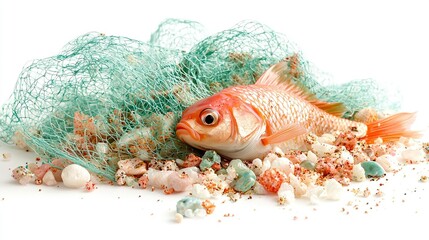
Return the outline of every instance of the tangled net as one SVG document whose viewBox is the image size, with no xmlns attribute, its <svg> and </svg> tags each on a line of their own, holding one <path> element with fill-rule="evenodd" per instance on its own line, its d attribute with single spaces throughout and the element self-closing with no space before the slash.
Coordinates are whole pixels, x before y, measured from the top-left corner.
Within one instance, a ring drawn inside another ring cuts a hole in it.
<svg viewBox="0 0 429 240">
<path fill-rule="evenodd" d="M 160 24 L 158 30 L 151 35 L 150 41 L 144 42 L 120 36 L 108 36 L 98 33 L 85 34 L 67 44 L 58 55 L 34 61 L 22 71 L 10 100 L 2 108 L 0 114 L 0 140 L 29 147 L 42 157 L 45 162 L 50 163 L 55 159 L 64 159 L 80 165 L 95 173 L 113 181 L 117 167 L 117 161 L 124 159 L 137 158 L 145 160 L 155 159 L 160 160 L 182 158 L 195 150 L 182 143 L 175 137 L 174 128 L 184 109 L 196 101 L 232 85 L 251 84 L 271 65 L 287 58 L 290 64 L 290 75 L 294 81 L 300 82 L 321 99 L 345 103 L 348 110 L 345 117 L 350 117 L 357 111 L 365 107 L 372 107 L 380 111 L 397 108 L 399 103 L 384 101 L 387 97 L 373 80 L 354 81 L 343 85 L 334 85 L 302 57 L 301 53 L 282 35 L 261 24 L 253 22 L 242 22 L 232 28 L 210 36 L 205 36 L 204 29 L 198 22 L 170 19 Z"/>
</svg>

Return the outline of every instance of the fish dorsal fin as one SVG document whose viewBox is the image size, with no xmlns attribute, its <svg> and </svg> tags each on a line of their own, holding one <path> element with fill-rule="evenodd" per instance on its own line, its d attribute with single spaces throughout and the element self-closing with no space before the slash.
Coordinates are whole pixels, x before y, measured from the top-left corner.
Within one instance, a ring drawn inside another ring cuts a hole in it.
<svg viewBox="0 0 429 240">
<path fill-rule="evenodd" d="M 322 110 L 335 116 L 340 117 L 346 112 L 346 108 L 342 103 L 334 102 L 325 102 L 320 100 L 306 88 L 306 87 L 299 83 L 295 83 L 292 81 L 293 77 L 293 72 L 291 71 L 296 71 L 297 58 L 295 54 L 291 57 L 272 66 L 266 71 L 260 77 L 254 85 L 262 85 L 275 86 L 276 88 L 293 94 L 312 104 Z"/>
</svg>

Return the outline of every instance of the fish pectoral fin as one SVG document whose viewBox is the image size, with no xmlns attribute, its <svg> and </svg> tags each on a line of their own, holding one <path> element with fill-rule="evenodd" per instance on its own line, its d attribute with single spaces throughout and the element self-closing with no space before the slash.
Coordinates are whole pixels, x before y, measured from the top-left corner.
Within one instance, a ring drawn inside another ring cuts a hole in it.
<svg viewBox="0 0 429 240">
<path fill-rule="evenodd" d="M 308 132 L 307 131 L 302 125 L 296 124 L 292 124 L 290 125 L 289 125 L 285 128 L 268 136 L 261 139 L 263 145 L 265 146 L 269 144 L 275 144 L 287 141 L 304 134 Z"/>
<path fill-rule="evenodd" d="M 318 100 L 314 100 L 312 101 L 308 101 L 312 104 L 322 110 L 328 113 L 337 117 L 342 117 L 347 110 L 344 104 L 343 103 L 333 102 L 326 102 Z"/>
</svg>

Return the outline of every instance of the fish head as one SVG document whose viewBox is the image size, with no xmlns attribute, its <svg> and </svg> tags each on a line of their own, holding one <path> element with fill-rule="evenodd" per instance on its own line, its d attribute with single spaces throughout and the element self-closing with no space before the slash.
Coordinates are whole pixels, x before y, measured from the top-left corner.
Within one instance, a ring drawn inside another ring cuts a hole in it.
<svg viewBox="0 0 429 240">
<path fill-rule="evenodd" d="M 265 130 L 265 122 L 259 111 L 250 104 L 243 101 L 236 96 L 220 92 L 208 98 L 199 101 L 185 110 L 180 121 L 176 127 L 176 134 L 179 139 L 193 147 L 204 150 L 214 150 L 228 158 L 230 152 L 238 152 L 251 145 L 250 143 L 254 141 L 260 141 L 260 137 Z"/>
</svg>

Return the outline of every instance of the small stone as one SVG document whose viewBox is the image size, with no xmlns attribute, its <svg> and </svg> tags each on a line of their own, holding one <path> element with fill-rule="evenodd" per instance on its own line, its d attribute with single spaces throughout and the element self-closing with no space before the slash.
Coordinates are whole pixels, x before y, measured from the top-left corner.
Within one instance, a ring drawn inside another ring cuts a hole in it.
<svg viewBox="0 0 429 240">
<path fill-rule="evenodd" d="M 279 157 L 283 157 L 284 156 L 284 152 L 277 146 L 275 146 L 271 152 L 272 153 L 273 153 Z"/>
<path fill-rule="evenodd" d="M 95 183 L 91 181 L 87 182 L 85 185 L 85 189 L 89 192 L 93 191 L 95 188 Z"/>
<path fill-rule="evenodd" d="M 270 169 L 271 167 L 271 161 L 269 159 L 265 158 L 264 159 L 262 162 L 261 174 L 266 171 Z"/>
<path fill-rule="evenodd" d="M 263 164 L 262 160 L 258 158 L 257 158 L 253 160 L 251 166 L 250 165 L 251 170 L 255 173 L 255 175 L 259 176 L 262 172 L 262 168 Z"/>
<path fill-rule="evenodd" d="M 175 216 L 175 220 L 177 223 L 181 223 L 182 222 L 184 217 L 183 216 L 182 214 L 178 213 L 176 213 Z"/>
<path fill-rule="evenodd" d="M 318 138 L 318 142 L 320 143 L 324 143 L 332 145 L 332 143 L 333 145 L 336 139 L 334 135 L 327 133 L 326 133 L 324 134 Z"/>
<path fill-rule="evenodd" d="M 237 179 L 236 180 L 232 182 L 233 188 L 237 191 L 241 192 L 245 192 L 249 190 L 255 183 L 256 181 L 256 177 L 255 173 L 248 168 L 242 161 L 238 159 L 233 159 L 230 163 L 228 168 L 234 168 L 235 171 L 237 175 Z"/>
<path fill-rule="evenodd" d="M 368 177 L 380 177 L 384 176 L 385 172 L 381 165 L 376 162 L 372 161 L 365 161 L 367 162 L 362 162 L 361 165 L 365 171 L 365 176 Z"/>
<path fill-rule="evenodd" d="M 50 170 L 48 170 L 44 175 L 42 180 L 44 184 L 49 185 L 47 186 L 52 186 L 57 184 L 57 180 L 56 182 L 55 177 L 52 171 Z"/>
<path fill-rule="evenodd" d="M 241 192 L 245 192 L 249 190 L 252 186 L 253 187 L 256 182 L 256 175 L 250 170 L 240 175 L 233 185 L 233 188 L 237 191 Z"/>
<path fill-rule="evenodd" d="M 194 216 L 199 217 L 204 217 L 208 214 L 207 213 L 205 209 L 195 209 L 194 212 Z"/>
<path fill-rule="evenodd" d="M 229 164 L 229 167 L 233 167 L 238 175 L 243 174 L 251 170 L 239 159 L 233 159 L 235 160 L 231 160 Z"/>
<path fill-rule="evenodd" d="M 390 172 L 397 169 L 398 167 L 398 163 L 394 157 L 388 154 L 387 154 L 380 156 L 376 158 L 376 162 L 380 164 L 386 172 Z"/>
<path fill-rule="evenodd" d="M 286 174 L 279 170 L 274 168 L 270 169 L 269 169 L 261 174 L 258 178 L 258 182 L 269 192 L 277 193 L 278 190 L 283 182 L 285 182 L 288 178 Z"/>
<path fill-rule="evenodd" d="M 125 178 L 125 182 L 127 186 L 136 188 L 139 187 L 138 179 L 135 178 L 131 176 L 126 176 Z"/>
<path fill-rule="evenodd" d="M 211 197 L 211 195 L 209 191 L 206 186 L 199 184 L 193 184 L 191 192 L 193 197 L 201 199 L 207 199 Z"/>
<path fill-rule="evenodd" d="M 308 160 L 304 160 L 306 161 L 301 162 L 300 166 L 306 169 L 310 170 L 314 170 L 315 168 L 315 164 L 312 162 Z"/>
<path fill-rule="evenodd" d="M 126 182 L 126 176 L 127 178 L 126 172 L 122 169 L 118 169 L 116 173 L 115 174 L 115 179 L 117 184 L 120 185 L 124 185 Z"/>
<path fill-rule="evenodd" d="M 191 186 L 193 182 L 192 179 L 185 173 L 173 172 L 168 176 L 167 180 L 168 186 L 169 186 L 174 189 L 175 192 L 181 192 L 185 191 Z"/>
<path fill-rule="evenodd" d="M 120 169 L 121 169 L 125 171 L 125 174 L 130 175 L 141 175 L 147 172 L 147 170 L 146 163 L 141 160 L 137 158 L 133 158 L 133 159 L 120 160 L 118 163 L 119 170 Z"/>
<path fill-rule="evenodd" d="M 29 183 L 30 182 L 35 181 L 36 177 L 30 170 L 22 166 L 19 166 L 12 171 L 12 177 L 16 180 L 21 184 L 24 185 Z"/>
<path fill-rule="evenodd" d="M 330 180 L 325 181 L 324 185 L 326 193 L 326 198 L 332 200 L 339 200 L 341 197 L 343 190 L 342 186 L 337 180 L 333 179 L 328 179 Z"/>
<path fill-rule="evenodd" d="M 365 180 L 366 179 L 365 175 L 365 171 L 361 164 L 356 164 L 353 166 L 352 175 L 352 180 L 357 182 L 361 182 Z"/>
<path fill-rule="evenodd" d="M 263 185 L 262 185 L 258 182 L 256 182 L 253 188 L 254 193 L 260 195 L 266 195 L 270 193 L 265 189 Z"/>
<path fill-rule="evenodd" d="M 11 157 L 11 153 L 5 152 L 6 153 L 2 153 L 2 159 L 5 160 L 9 160 Z"/>
<path fill-rule="evenodd" d="M 301 182 L 300 178 L 299 178 L 293 174 L 289 174 L 289 179 L 290 185 L 294 188 L 294 192 L 295 196 L 299 198 L 300 197 L 306 194 L 307 190 L 307 185 L 306 185 L 302 182 Z"/>
<path fill-rule="evenodd" d="M 341 158 L 342 159 L 352 164 L 354 163 L 354 159 L 352 154 L 349 151 L 345 150 L 343 151 L 342 151 L 340 156 Z"/>
<path fill-rule="evenodd" d="M 285 182 L 286 183 L 282 183 L 277 193 L 278 197 L 278 202 L 279 200 L 280 205 L 289 204 L 293 203 L 295 200 L 295 196 L 294 189 L 290 184 Z"/>
<path fill-rule="evenodd" d="M 404 159 L 407 161 L 412 163 L 421 162 L 425 160 L 425 152 L 422 150 L 424 149 L 407 149 L 403 151 L 402 151 L 401 155 L 403 159 Z"/>
<path fill-rule="evenodd" d="M 36 178 L 40 179 L 44 179 L 43 178 L 47 171 L 51 169 L 51 166 L 48 164 L 43 164 L 39 167 L 38 168 L 36 164 L 36 167 L 32 167 L 30 168 L 33 173 L 35 174 Z"/>
<path fill-rule="evenodd" d="M 272 161 L 271 166 L 271 168 L 276 168 L 282 171 L 287 175 L 294 172 L 294 166 L 290 160 L 288 158 L 284 157 L 280 157 Z"/>
<path fill-rule="evenodd" d="M 202 160 L 199 166 L 202 171 L 206 170 L 207 168 L 211 168 L 215 163 L 219 163 L 221 162 L 221 158 L 215 151 L 211 150 L 207 151 L 206 151 L 202 158 Z"/>
<path fill-rule="evenodd" d="M 317 156 L 323 156 L 327 154 L 331 154 L 335 152 L 336 148 L 336 146 L 324 143 L 315 143 L 311 145 L 311 147 L 314 152 Z"/>
<path fill-rule="evenodd" d="M 321 197 L 325 191 L 325 189 L 321 186 L 314 185 L 310 187 L 309 187 L 307 191 L 307 196 L 309 199 L 311 204 L 315 205 L 319 203 Z"/>
<path fill-rule="evenodd" d="M 176 212 L 186 217 L 194 217 L 198 212 L 195 211 L 198 209 L 202 209 L 205 213 L 206 211 L 202 205 L 202 201 L 200 199 L 193 197 L 185 197 L 177 202 L 176 207 Z"/>
<path fill-rule="evenodd" d="M 312 151 L 308 151 L 307 154 L 307 160 L 314 164 L 316 164 L 318 162 L 318 158 Z"/>
<path fill-rule="evenodd" d="M 84 187 L 87 182 L 90 181 L 90 174 L 87 169 L 79 165 L 75 164 L 71 164 L 63 169 L 61 176 L 65 186 L 71 188 L 77 188 Z"/>
</svg>

